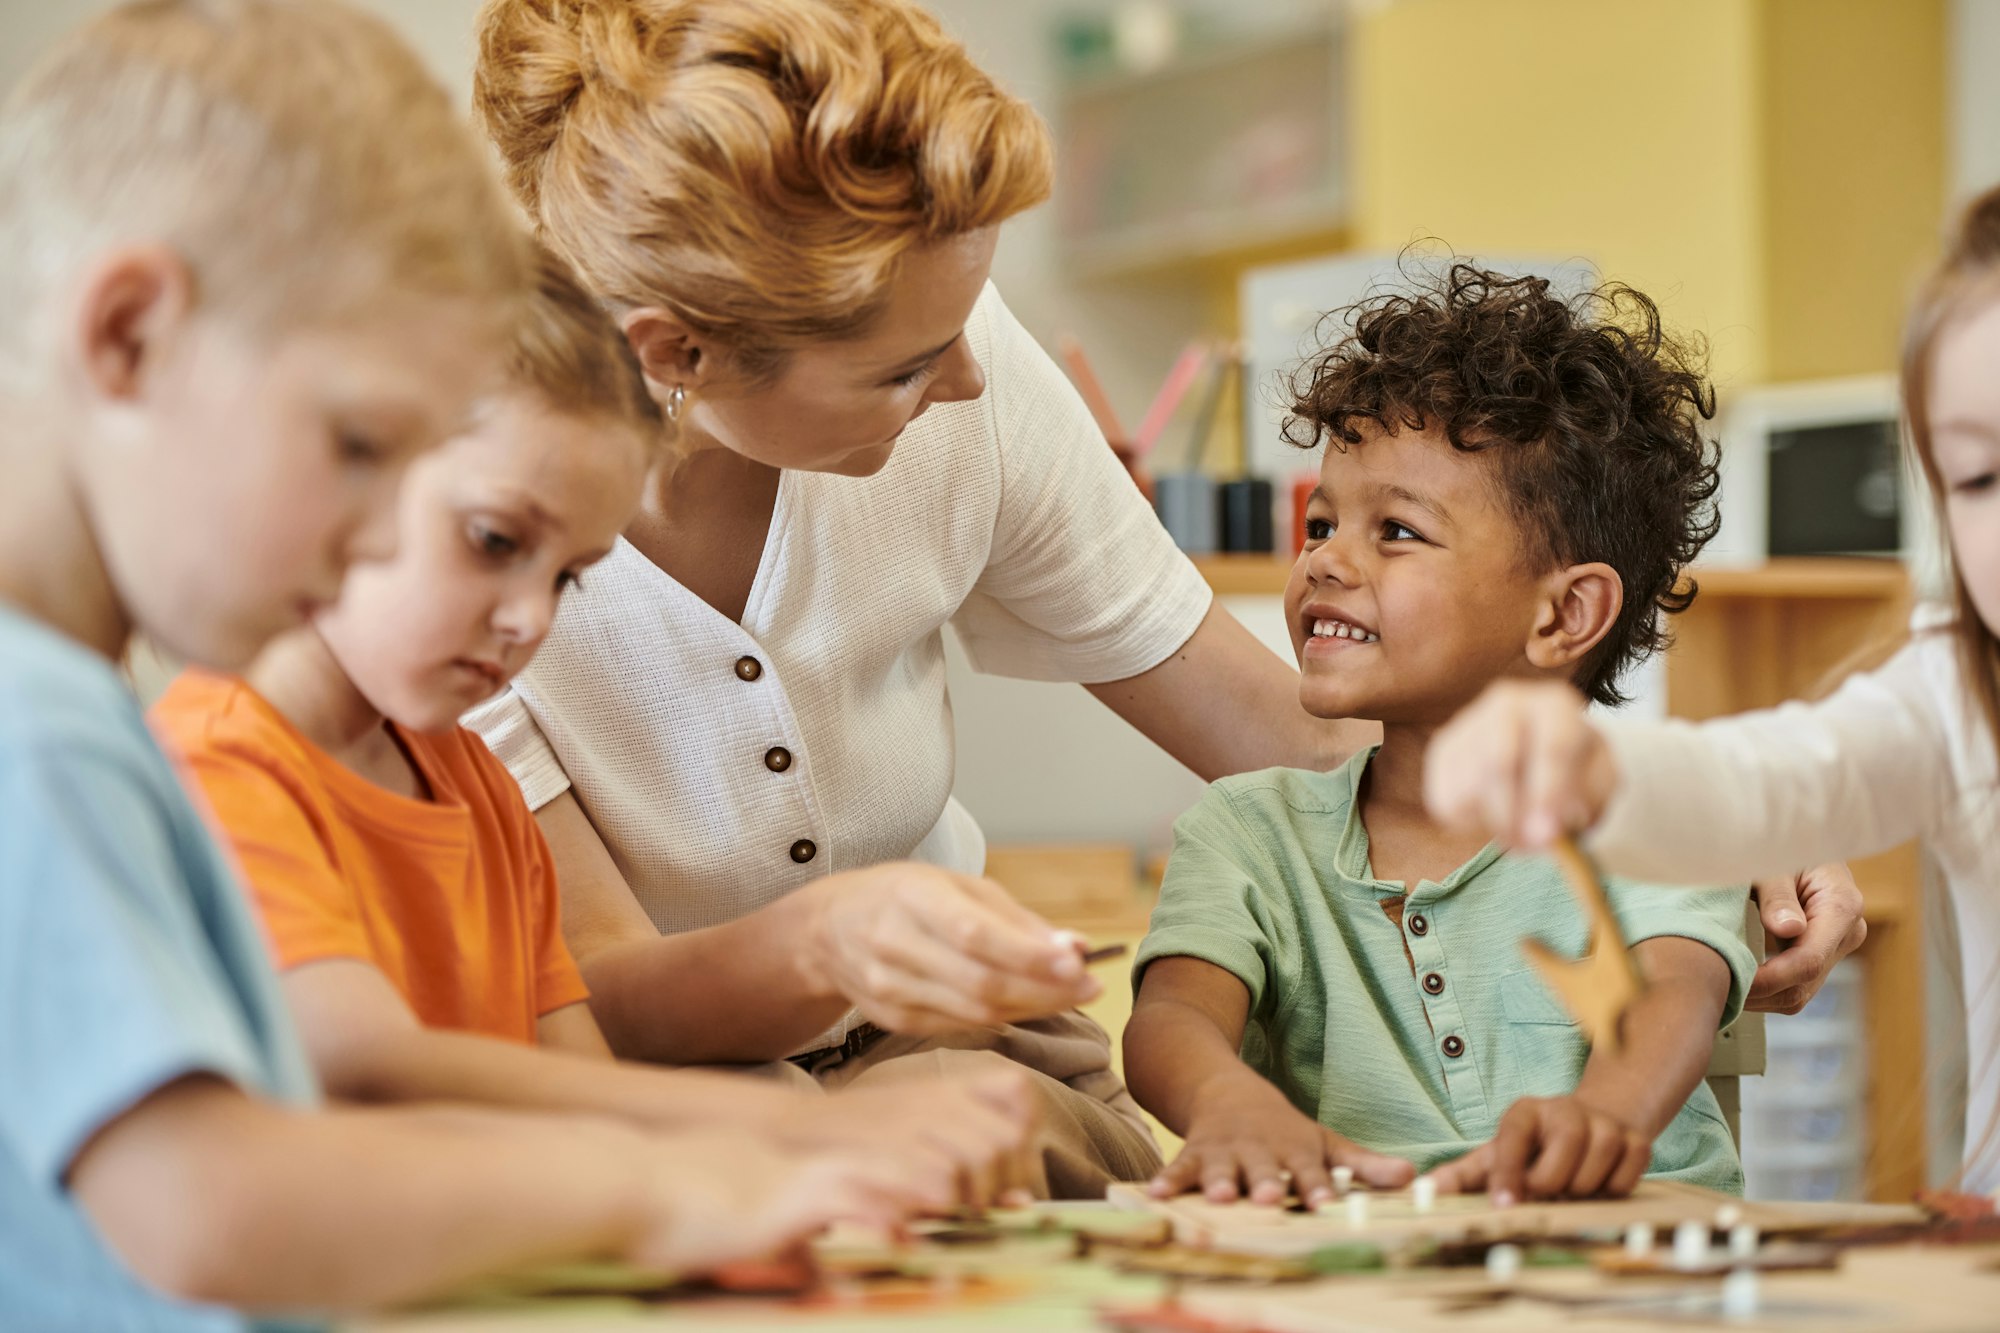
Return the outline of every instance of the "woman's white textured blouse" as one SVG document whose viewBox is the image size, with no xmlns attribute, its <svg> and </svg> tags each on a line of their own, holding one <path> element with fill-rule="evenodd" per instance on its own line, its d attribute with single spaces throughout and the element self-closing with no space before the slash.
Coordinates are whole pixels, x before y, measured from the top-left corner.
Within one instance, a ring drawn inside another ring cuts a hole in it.
<svg viewBox="0 0 2000 1333">
<path fill-rule="evenodd" d="M 985 858 L 978 826 L 953 800 L 954 742 L 941 630 L 950 621 L 978 670 L 1032 679 L 1103 683 L 1155 667 L 1190 638 L 1212 601 L 1208 586 L 1167 536 L 1100 435 L 1076 393 L 988 286 L 965 330 L 988 384 L 980 400 L 934 406 L 907 429 L 884 470 L 868 479 L 787 470 L 742 623 L 730 622 L 623 541 L 567 595 L 548 642 L 510 691 L 468 716 L 537 808 L 572 788 L 652 921 L 670 934 L 719 924 L 765 905 L 821 875 L 911 856 L 977 874 Z"/>
</svg>

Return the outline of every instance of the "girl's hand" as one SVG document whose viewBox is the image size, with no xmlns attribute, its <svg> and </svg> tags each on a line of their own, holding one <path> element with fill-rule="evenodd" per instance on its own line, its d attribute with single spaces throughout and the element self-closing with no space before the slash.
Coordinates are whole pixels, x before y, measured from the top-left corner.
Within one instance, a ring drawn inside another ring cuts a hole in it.
<svg viewBox="0 0 2000 1333">
<path fill-rule="evenodd" d="M 1058 931 L 1014 901 L 998 884 L 918 863 L 894 863 L 831 877 L 808 889 L 819 897 L 801 962 L 814 989 L 843 996 L 875 1025 L 901 1034 L 930 1035 L 972 1027 L 990 1027 L 1054 1015 L 1097 998 L 1103 987 L 1084 969 L 1082 941 L 1073 933 Z"/>
<path fill-rule="evenodd" d="M 1394 1188 L 1408 1183 L 1416 1173 L 1411 1163 L 1363 1149 L 1301 1114 L 1274 1086 L 1254 1076 L 1213 1079 L 1195 1104 L 1183 1151 L 1147 1188 L 1154 1197 L 1167 1197 L 1197 1188 L 1212 1202 L 1230 1202 L 1244 1196 L 1256 1204 L 1280 1206 L 1293 1192 L 1310 1207 L 1333 1199 L 1332 1166 L 1350 1166 L 1360 1180 L 1376 1188 Z"/>
<path fill-rule="evenodd" d="M 1582 831 L 1597 823 L 1617 786 L 1616 763 L 1603 736 L 1587 717 L 1583 698 L 1567 684 L 1503 682 L 1489 688 L 1435 736 L 1425 757 L 1425 802 L 1434 818 L 1454 829 L 1486 835 L 1516 849 L 1543 850 L 1565 833 Z"/>
<path fill-rule="evenodd" d="M 1508 1207 L 1521 1200 L 1629 1195 L 1642 1177 L 1650 1160 L 1653 1138 L 1573 1095 L 1553 1098 L 1523 1098 L 1509 1107 L 1493 1140 L 1430 1173 L 1442 1193 L 1487 1191 L 1496 1207 Z"/>
<path fill-rule="evenodd" d="M 1003 1070 L 962 1078 L 920 1077 L 867 1085 L 827 1096 L 801 1097 L 796 1107 L 772 1128 L 786 1145 L 905 1156 L 918 1174 L 941 1183 L 962 1206 L 987 1207 L 1014 1198 L 1030 1175 L 1030 1157 L 1040 1151 L 1038 1104 L 1026 1070 Z"/>
<path fill-rule="evenodd" d="M 628 1262 L 659 1271 L 687 1274 L 707 1272 L 724 1265 L 780 1256 L 836 1221 L 893 1227 L 913 1214 L 944 1211 L 954 1203 L 951 1180 L 910 1155 L 850 1150 L 798 1153 L 776 1147 L 767 1137 L 717 1132 L 654 1137 L 646 1157 L 635 1164 L 641 1185 L 639 1224 L 621 1256 Z"/>
</svg>

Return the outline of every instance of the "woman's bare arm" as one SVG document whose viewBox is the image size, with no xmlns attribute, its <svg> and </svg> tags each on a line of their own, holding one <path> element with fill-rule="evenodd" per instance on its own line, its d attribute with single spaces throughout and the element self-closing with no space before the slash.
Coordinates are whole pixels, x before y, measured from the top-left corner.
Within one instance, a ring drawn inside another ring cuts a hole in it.
<svg viewBox="0 0 2000 1333">
<path fill-rule="evenodd" d="M 1298 700 L 1299 673 L 1262 644 L 1228 610 L 1214 604 L 1191 639 L 1167 659 L 1147 672 L 1124 680 L 1086 686 L 1100 701 L 1204 780 L 1276 766 L 1328 771 L 1380 737 L 1379 725 L 1371 722 L 1320 719 L 1304 711 Z"/>
</svg>

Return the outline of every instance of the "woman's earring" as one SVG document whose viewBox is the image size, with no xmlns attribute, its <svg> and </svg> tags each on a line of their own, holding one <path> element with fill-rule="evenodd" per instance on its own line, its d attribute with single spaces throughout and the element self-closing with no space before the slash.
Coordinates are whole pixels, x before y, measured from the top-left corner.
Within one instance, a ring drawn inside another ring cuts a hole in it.
<svg viewBox="0 0 2000 1333">
<path fill-rule="evenodd" d="M 666 419 L 671 423 L 678 423 L 683 411 L 686 398 L 686 390 L 683 384 L 676 383 L 671 388 L 663 408 Z"/>
</svg>

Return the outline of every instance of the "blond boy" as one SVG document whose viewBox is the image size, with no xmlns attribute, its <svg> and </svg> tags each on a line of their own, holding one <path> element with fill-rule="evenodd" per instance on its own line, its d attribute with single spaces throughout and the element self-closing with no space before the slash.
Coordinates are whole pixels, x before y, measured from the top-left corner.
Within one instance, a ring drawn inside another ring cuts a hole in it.
<svg viewBox="0 0 2000 1333">
<path fill-rule="evenodd" d="M 503 347 L 506 314 L 528 278 L 525 249 L 443 96 L 386 28 L 330 0 L 156 0 L 123 8 L 77 33 L 27 77 L 0 115 L 0 603 L 0 1237 L 0 1311 L 8 1328 L 216 1330 L 243 1326 L 232 1310 L 329 1310 L 405 1300 L 511 1263 L 596 1250 L 669 1265 L 702 1265 L 783 1244 L 833 1211 L 872 1211 L 897 1188 L 828 1157 L 800 1163 L 741 1140 L 666 1142 L 602 1122 L 470 1113 L 325 1113 L 235 881 L 147 732 L 113 665 L 134 630 L 192 661 L 232 668 L 335 594 L 350 560 L 387 549 L 401 470 L 453 426 Z"/>
</svg>

